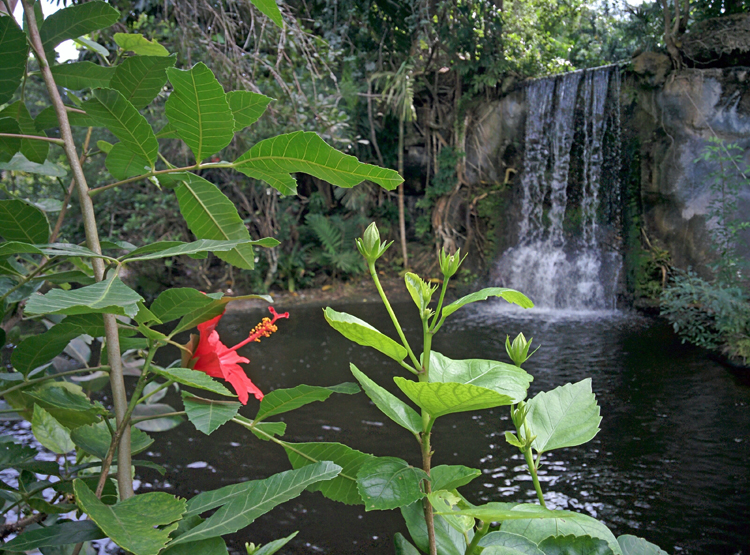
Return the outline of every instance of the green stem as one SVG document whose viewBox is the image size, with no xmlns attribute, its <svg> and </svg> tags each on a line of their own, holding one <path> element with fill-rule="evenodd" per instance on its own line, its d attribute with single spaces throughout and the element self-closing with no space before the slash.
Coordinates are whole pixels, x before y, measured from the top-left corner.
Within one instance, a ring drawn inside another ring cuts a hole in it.
<svg viewBox="0 0 750 555">
<path fill-rule="evenodd" d="M 374 262 L 368 264 L 369 271 L 385 307 L 394 325 L 403 345 L 406 349 L 411 359 L 415 369 L 419 372 L 421 367 L 419 361 L 413 352 L 407 341 L 399 322 L 384 292 L 376 271 Z"/>
<path fill-rule="evenodd" d="M 31 140 L 35 140 L 53 143 L 59 145 L 64 145 L 64 140 L 60 139 L 34 135 L 17 134 L 9 133 L 0 133 L 0 137 L 16 138 L 21 139 Z"/>
<path fill-rule="evenodd" d="M 186 411 L 175 411 L 173 412 L 165 413 L 157 415 L 147 416 L 131 419 L 131 424 L 135 425 L 140 422 L 162 418 L 165 418 L 177 416 L 182 416 L 186 415 Z"/>
<path fill-rule="evenodd" d="M 162 170 L 155 170 L 144 174 L 119 181 L 100 187 L 89 190 L 88 194 L 92 197 L 97 194 L 106 190 L 122 185 L 161 175 L 175 173 L 194 171 L 203 169 L 230 168 L 234 167 L 234 163 L 216 163 L 200 164 L 175 168 L 169 168 Z"/>
<path fill-rule="evenodd" d="M 474 551 L 476 548 L 479 542 L 488 532 L 490 528 L 490 522 L 482 522 L 480 529 L 476 531 L 472 540 L 467 547 L 464 555 L 473 555 Z"/>
<path fill-rule="evenodd" d="M 109 366 L 98 366 L 100 367 L 85 368 L 67 371 L 25 381 L 0 392 L 0 397 L 2 397 L 17 390 L 25 388 L 46 381 L 70 375 L 73 375 L 86 372 L 103 371 L 109 371 Z"/>
<path fill-rule="evenodd" d="M 170 386 L 176 382 L 174 380 L 170 380 L 165 383 L 160 385 L 160 386 L 141 398 L 136 402 L 139 404 L 145 402 L 145 400 L 149 398 L 158 392 Z"/>
<path fill-rule="evenodd" d="M 430 328 L 430 329 L 433 334 L 436 333 L 437 329 L 435 329 L 436 323 L 438 320 L 442 307 L 450 278 L 444 278 L 439 299 L 432 322 Z"/>
<path fill-rule="evenodd" d="M 532 455 L 530 446 L 528 449 L 523 452 L 526 462 L 532 476 L 534 486 L 539 500 L 542 507 L 547 508 L 541 487 Z"/>
<path fill-rule="evenodd" d="M 40 265 L 34 270 L 29 274 L 24 277 L 19 283 L 4 293 L 0 298 L 0 304 L 14 292 L 22 287 L 27 283 L 33 279 L 42 272 L 50 264 L 51 258 Z"/>
</svg>

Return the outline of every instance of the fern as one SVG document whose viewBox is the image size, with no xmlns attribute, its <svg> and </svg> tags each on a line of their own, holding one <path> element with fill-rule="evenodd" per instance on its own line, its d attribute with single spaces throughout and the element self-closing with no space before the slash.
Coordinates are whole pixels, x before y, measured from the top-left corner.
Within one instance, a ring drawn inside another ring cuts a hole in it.
<svg viewBox="0 0 750 555">
<path fill-rule="evenodd" d="M 356 219 L 345 219 L 338 215 L 326 216 L 319 214 L 308 214 L 306 218 L 306 226 L 313 234 L 318 243 L 317 248 L 312 248 L 307 256 L 309 262 L 330 270 L 335 278 L 340 274 L 349 275 L 360 273 L 364 270 L 364 266 L 355 246 L 354 240 L 361 231 L 361 226 Z"/>
</svg>

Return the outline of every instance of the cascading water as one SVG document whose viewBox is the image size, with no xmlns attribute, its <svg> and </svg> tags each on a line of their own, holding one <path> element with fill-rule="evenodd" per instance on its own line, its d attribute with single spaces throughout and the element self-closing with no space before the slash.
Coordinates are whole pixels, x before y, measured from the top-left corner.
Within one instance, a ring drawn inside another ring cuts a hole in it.
<svg viewBox="0 0 750 555">
<path fill-rule="evenodd" d="M 526 89 L 528 111 L 526 119 L 524 160 L 521 182 L 521 208 L 518 245 L 506 251 L 498 262 L 496 281 L 524 292 L 539 306 L 550 308 L 579 309 L 591 310 L 613 308 L 621 258 L 616 248 L 616 223 L 613 219 L 619 199 L 619 68 L 612 66 L 592 70 L 573 72 L 561 76 L 535 80 Z"/>
</svg>

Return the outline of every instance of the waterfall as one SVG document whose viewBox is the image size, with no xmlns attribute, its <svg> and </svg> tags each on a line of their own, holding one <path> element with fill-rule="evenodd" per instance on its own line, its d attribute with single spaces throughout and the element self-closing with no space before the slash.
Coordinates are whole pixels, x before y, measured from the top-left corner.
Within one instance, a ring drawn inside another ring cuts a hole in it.
<svg viewBox="0 0 750 555">
<path fill-rule="evenodd" d="M 495 281 L 526 293 L 538 307 L 591 310 L 613 308 L 621 261 L 617 247 L 619 202 L 619 70 L 615 65 L 532 81 L 526 88 L 527 108 L 524 157 L 520 185 L 519 242 L 504 253 L 497 264 Z"/>
</svg>

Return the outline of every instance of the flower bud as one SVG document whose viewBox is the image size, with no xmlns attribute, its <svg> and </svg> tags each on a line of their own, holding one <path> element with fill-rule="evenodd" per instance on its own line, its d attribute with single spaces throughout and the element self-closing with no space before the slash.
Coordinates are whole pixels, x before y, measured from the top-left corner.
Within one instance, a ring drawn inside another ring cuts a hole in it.
<svg viewBox="0 0 750 555">
<path fill-rule="evenodd" d="M 511 343 L 508 335 L 506 337 L 506 351 L 511 359 L 515 364 L 515 365 L 520 367 L 530 356 L 529 351 L 533 337 L 527 341 L 521 332 Z"/>
<path fill-rule="evenodd" d="M 466 256 L 466 254 L 462 259 L 460 255 L 460 249 L 457 250 L 455 254 L 451 255 L 448 254 L 445 249 L 441 249 L 439 256 L 439 264 L 445 279 L 451 278 L 458 270 Z"/>
<path fill-rule="evenodd" d="M 380 233 L 374 221 L 367 228 L 361 238 L 357 238 L 355 242 L 360 253 L 366 260 L 369 264 L 373 263 L 384 254 L 393 242 L 387 243 L 380 241 Z"/>
</svg>

